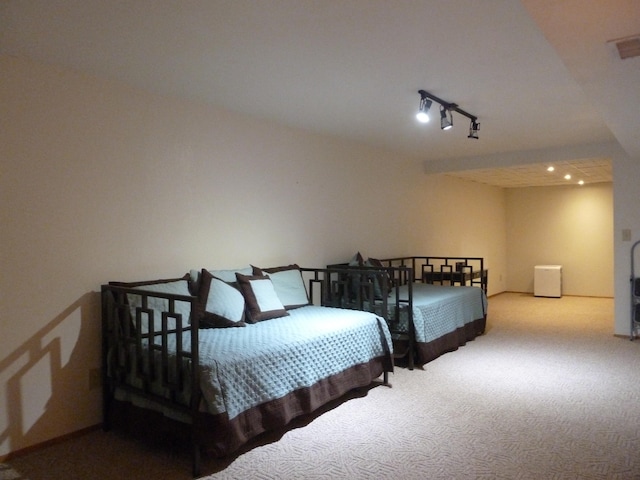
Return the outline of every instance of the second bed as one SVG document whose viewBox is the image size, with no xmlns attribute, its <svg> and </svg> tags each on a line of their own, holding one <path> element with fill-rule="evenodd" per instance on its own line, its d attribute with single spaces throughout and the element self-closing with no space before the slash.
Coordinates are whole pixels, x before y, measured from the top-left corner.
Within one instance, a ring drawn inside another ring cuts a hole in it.
<svg viewBox="0 0 640 480">
<path fill-rule="evenodd" d="M 375 310 L 387 320 L 394 340 L 394 352 L 399 361 L 403 358 L 410 369 L 436 359 L 443 354 L 455 350 L 485 332 L 488 305 L 486 292 L 488 275 L 482 258 L 462 257 L 401 257 L 384 260 L 369 260 L 356 263 L 331 265 L 330 269 L 340 278 L 340 282 L 333 282 L 340 287 L 332 289 L 334 304 L 358 309 L 371 310 L 371 305 L 375 303 Z"/>
</svg>

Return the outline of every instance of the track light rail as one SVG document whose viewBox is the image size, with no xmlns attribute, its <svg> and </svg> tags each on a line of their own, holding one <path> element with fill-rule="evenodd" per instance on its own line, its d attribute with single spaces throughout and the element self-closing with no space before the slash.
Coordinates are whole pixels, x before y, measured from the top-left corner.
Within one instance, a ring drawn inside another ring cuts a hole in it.
<svg viewBox="0 0 640 480">
<path fill-rule="evenodd" d="M 418 92 L 422 98 L 427 98 L 431 100 L 436 102 L 441 105 L 446 109 L 456 112 L 464 116 L 477 123 L 477 116 L 471 114 L 460 108 L 457 104 L 448 102 L 424 90 L 419 90 Z"/>
</svg>

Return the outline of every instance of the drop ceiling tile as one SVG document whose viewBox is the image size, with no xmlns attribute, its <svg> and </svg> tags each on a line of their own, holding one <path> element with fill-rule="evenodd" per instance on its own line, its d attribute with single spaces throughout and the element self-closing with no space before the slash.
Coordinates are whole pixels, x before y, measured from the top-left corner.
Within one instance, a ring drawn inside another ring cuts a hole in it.
<svg viewBox="0 0 640 480">
<path fill-rule="evenodd" d="M 612 181 L 611 161 L 607 159 L 591 159 L 580 161 L 568 161 L 549 163 L 540 163 L 501 168 L 481 169 L 446 173 L 446 175 L 480 183 L 505 188 L 516 188 L 542 186 L 575 185 L 581 180 L 586 184 L 608 182 Z M 551 172 L 546 170 L 551 164 L 555 170 Z M 570 181 L 563 178 L 567 174 L 571 175 Z"/>
</svg>

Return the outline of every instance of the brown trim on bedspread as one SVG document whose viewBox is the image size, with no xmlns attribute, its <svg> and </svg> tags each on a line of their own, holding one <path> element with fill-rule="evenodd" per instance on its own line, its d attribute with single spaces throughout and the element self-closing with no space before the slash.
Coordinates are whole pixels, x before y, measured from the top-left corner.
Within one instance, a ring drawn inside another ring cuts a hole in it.
<svg viewBox="0 0 640 480">
<path fill-rule="evenodd" d="M 295 418 L 312 412 L 331 401 L 338 398 L 354 388 L 363 387 L 368 385 L 383 373 L 383 363 L 388 363 L 385 358 L 376 358 L 365 364 L 360 364 L 342 372 L 322 380 L 310 387 L 297 390 L 281 398 L 260 405 L 242 413 L 229 421 L 226 414 L 204 416 L 202 424 L 204 429 L 203 442 L 208 453 L 218 457 L 227 455 L 236 450 L 251 439 L 264 432 L 274 430 L 287 424 Z"/>
<path fill-rule="evenodd" d="M 486 326 L 486 316 L 466 324 L 465 326 L 458 329 L 428 343 L 416 343 L 416 347 L 417 353 L 416 364 L 423 365 L 437 358 L 445 353 L 457 350 L 460 346 L 464 346 L 468 342 L 483 334 Z"/>
<path fill-rule="evenodd" d="M 389 357 L 378 357 L 366 363 L 357 365 L 320 381 L 308 388 L 303 388 L 289 394 L 282 398 L 267 402 L 242 413 L 231 420 L 224 414 L 213 415 L 204 413 L 200 415 L 197 431 L 198 443 L 203 446 L 208 455 L 222 457 L 232 454 L 252 439 L 263 433 L 276 430 L 286 426 L 293 420 L 304 415 L 312 413 L 328 403 L 341 397 L 351 390 L 369 385 L 385 371 L 392 371 L 391 361 Z M 126 430 L 137 428 L 132 423 L 138 424 L 140 428 L 147 429 L 151 426 L 185 434 L 188 430 L 187 425 L 164 417 L 158 412 L 139 408 L 124 402 L 114 402 L 114 409 L 121 409 L 113 415 L 115 424 L 122 425 L 123 415 Z"/>
</svg>

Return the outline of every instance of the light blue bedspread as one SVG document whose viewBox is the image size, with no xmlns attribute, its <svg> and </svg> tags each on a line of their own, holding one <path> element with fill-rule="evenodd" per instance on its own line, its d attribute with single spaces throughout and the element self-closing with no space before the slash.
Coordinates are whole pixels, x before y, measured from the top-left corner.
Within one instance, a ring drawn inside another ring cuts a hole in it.
<svg viewBox="0 0 640 480">
<path fill-rule="evenodd" d="M 304 387 L 309 387 L 320 380 L 358 364 L 366 363 L 374 358 L 386 355 L 392 349 L 390 334 L 384 319 L 367 312 L 326 307 L 308 306 L 289 311 L 289 316 L 268 320 L 238 328 L 212 329 L 200 329 L 200 341 L 201 385 L 208 412 L 216 414 L 226 412 L 231 419 L 243 411 L 270 400 L 280 398 L 291 392 Z M 187 335 L 184 340 L 187 346 L 189 339 Z"/>
<path fill-rule="evenodd" d="M 483 290 L 479 287 L 461 286 L 446 286 L 421 283 L 414 283 L 412 287 L 413 295 L 413 316 L 417 341 L 428 343 L 484 316 L 487 308 L 487 299 Z M 400 289 L 400 298 L 405 300 L 408 298 L 407 287 L 403 285 Z"/>
</svg>

